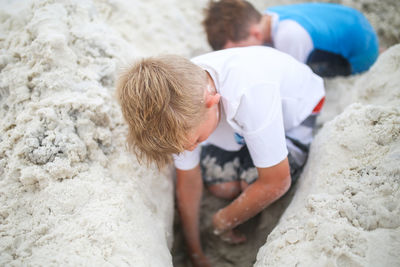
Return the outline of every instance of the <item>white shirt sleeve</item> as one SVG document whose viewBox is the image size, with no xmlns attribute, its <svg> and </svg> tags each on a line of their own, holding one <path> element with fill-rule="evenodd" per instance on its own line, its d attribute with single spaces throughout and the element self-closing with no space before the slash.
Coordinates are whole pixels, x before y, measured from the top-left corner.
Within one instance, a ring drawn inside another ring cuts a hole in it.
<svg viewBox="0 0 400 267">
<path fill-rule="evenodd" d="M 277 84 L 260 83 L 246 90 L 240 99 L 240 103 L 234 118 L 235 123 L 241 127 L 243 136 L 255 166 L 262 168 L 274 166 L 286 158 L 288 153 L 286 145 L 280 93 L 279 88 Z"/>
<path fill-rule="evenodd" d="M 193 151 L 185 151 L 182 153 L 177 155 L 175 154 L 173 155 L 174 159 L 175 166 L 177 169 L 184 170 L 188 170 L 192 169 L 197 166 L 200 162 L 200 156 L 201 148 L 199 144 Z"/>
<path fill-rule="evenodd" d="M 284 20 L 279 22 L 278 26 L 275 33 L 273 37 L 273 44 L 275 48 L 281 51 L 289 54 L 301 62 L 306 63 L 309 55 L 314 48 L 312 40 L 309 34 L 300 24 L 293 20 Z"/>
</svg>

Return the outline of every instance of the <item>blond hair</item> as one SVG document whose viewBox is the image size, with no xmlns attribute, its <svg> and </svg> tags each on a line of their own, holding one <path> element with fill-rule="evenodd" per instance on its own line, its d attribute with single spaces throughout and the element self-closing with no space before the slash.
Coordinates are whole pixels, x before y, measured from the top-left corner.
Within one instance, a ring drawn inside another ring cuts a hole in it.
<svg viewBox="0 0 400 267">
<path fill-rule="evenodd" d="M 247 1 L 241 0 L 225 0 L 215 1 L 211 0 L 208 5 L 208 7 L 204 10 L 205 16 L 203 23 L 210 46 L 215 50 L 219 50 L 223 48 L 228 41 L 238 42 L 247 38 L 250 34 L 250 26 L 259 22 L 262 16 L 260 12 L 254 8 L 252 4 Z"/>
<path fill-rule="evenodd" d="M 207 84 L 207 73 L 199 67 L 183 57 L 168 55 L 143 59 L 137 62 L 124 73 L 120 77 L 117 84 L 117 96 L 125 119 L 129 128 L 127 139 L 128 145 L 137 156 L 139 161 L 144 161 L 148 164 L 154 161 L 159 169 L 172 162 L 172 154 L 177 154 L 184 151 L 184 146 L 187 142 L 187 133 L 203 119 L 205 113 L 204 90 Z"/>
</svg>

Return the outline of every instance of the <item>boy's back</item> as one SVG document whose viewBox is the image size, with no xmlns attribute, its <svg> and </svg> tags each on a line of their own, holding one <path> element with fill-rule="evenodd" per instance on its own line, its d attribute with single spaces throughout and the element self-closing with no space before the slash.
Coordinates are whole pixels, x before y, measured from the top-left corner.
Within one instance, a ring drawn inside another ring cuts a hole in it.
<svg viewBox="0 0 400 267">
<path fill-rule="evenodd" d="M 308 33 L 311 37 L 313 44 L 313 49 L 327 51 L 342 56 L 350 62 L 353 73 L 361 72 L 366 70 L 375 62 L 378 55 L 378 39 L 374 30 L 365 17 L 357 10 L 346 6 L 330 3 L 306 3 L 302 4 L 297 4 L 271 7 L 265 11 L 279 14 L 279 21 L 292 20 L 298 22 Z M 290 38 L 285 42 L 290 42 L 292 46 L 296 46 L 296 40 Z M 277 48 L 280 44 L 274 44 Z"/>
<path fill-rule="evenodd" d="M 278 90 L 282 103 L 283 115 L 285 130 L 289 129 L 296 126 L 309 115 L 315 106 L 321 99 L 324 95 L 323 80 L 312 72 L 306 65 L 300 63 L 289 55 L 272 48 L 263 46 L 253 46 L 249 47 L 226 49 L 217 51 L 193 58 L 192 62 L 206 70 L 212 77 L 216 85 L 218 92 L 221 94 L 224 108 L 229 110 L 233 106 L 239 104 L 244 95 L 261 97 L 264 105 L 268 105 L 268 98 L 273 95 L 273 90 Z M 224 98 L 229 98 L 231 102 L 224 102 Z"/>
</svg>

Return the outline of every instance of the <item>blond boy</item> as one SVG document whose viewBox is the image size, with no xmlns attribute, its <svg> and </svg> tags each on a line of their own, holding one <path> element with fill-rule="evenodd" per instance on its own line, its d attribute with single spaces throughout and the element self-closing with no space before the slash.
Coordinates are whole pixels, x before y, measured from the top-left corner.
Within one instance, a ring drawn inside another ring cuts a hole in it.
<svg viewBox="0 0 400 267">
<path fill-rule="evenodd" d="M 177 174 L 177 199 L 184 232 L 193 266 L 211 266 L 202 249 L 199 232 L 199 210 L 204 182 L 211 192 L 219 197 L 233 200 L 230 204 L 216 213 L 213 217 L 214 233 L 230 243 L 245 242 L 245 237 L 233 229 L 257 214 L 270 204 L 281 197 L 291 186 L 291 173 L 298 177 L 298 173 L 306 162 L 307 148 L 312 138 L 312 123 L 324 97 L 323 81 L 306 66 L 291 57 L 272 48 L 252 46 L 252 47 L 227 49 L 210 53 L 194 58 L 190 61 L 178 56 L 168 56 L 149 58 L 139 61 L 120 78 L 117 91 L 123 114 L 129 126 L 128 142 L 139 158 L 148 162 L 155 162 L 160 168 L 174 160 Z M 237 174 L 226 177 L 215 177 L 207 169 L 207 161 L 218 162 L 223 170 L 229 162 L 219 162 L 220 158 L 229 158 L 239 163 L 250 162 L 255 171 L 253 176 Z M 211 147 L 211 153 L 200 157 L 202 146 L 204 151 Z M 202 176 L 201 165 L 205 171 Z"/>
</svg>

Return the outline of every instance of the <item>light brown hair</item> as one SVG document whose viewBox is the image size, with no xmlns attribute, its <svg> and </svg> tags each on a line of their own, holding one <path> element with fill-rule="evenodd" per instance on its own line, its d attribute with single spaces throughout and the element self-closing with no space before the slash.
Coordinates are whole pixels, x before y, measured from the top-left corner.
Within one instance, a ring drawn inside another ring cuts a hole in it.
<svg viewBox="0 0 400 267">
<path fill-rule="evenodd" d="M 209 43 L 214 50 L 219 50 L 223 48 L 226 42 L 230 40 L 234 42 L 240 41 L 245 39 L 250 35 L 249 30 L 251 25 L 259 22 L 262 16 L 260 12 L 255 9 L 249 2 L 241 0 L 227 0 L 215 1 L 211 0 L 208 5 L 208 7 L 204 10 L 205 14 L 205 18 L 203 21 L 203 25 L 205 29 Z"/>
<path fill-rule="evenodd" d="M 117 85 L 117 97 L 121 106 L 122 112 L 129 128 L 127 139 L 128 145 L 137 156 L 139 161 L 144 161 L 148 164 L 152 162 L 156 163 L 159 169 L 172 162 L 172 154 L 177 154 L 184 151 L 184 146 L 187 142 L 187 133 L 203 119 L 206 107 L 203 101 L 204 93 L 207 83 L 207 73 L 187 59 L 179 56 L 169 56 L 152 57 L 140 60 L 120 76 Z"/>
</svg>

